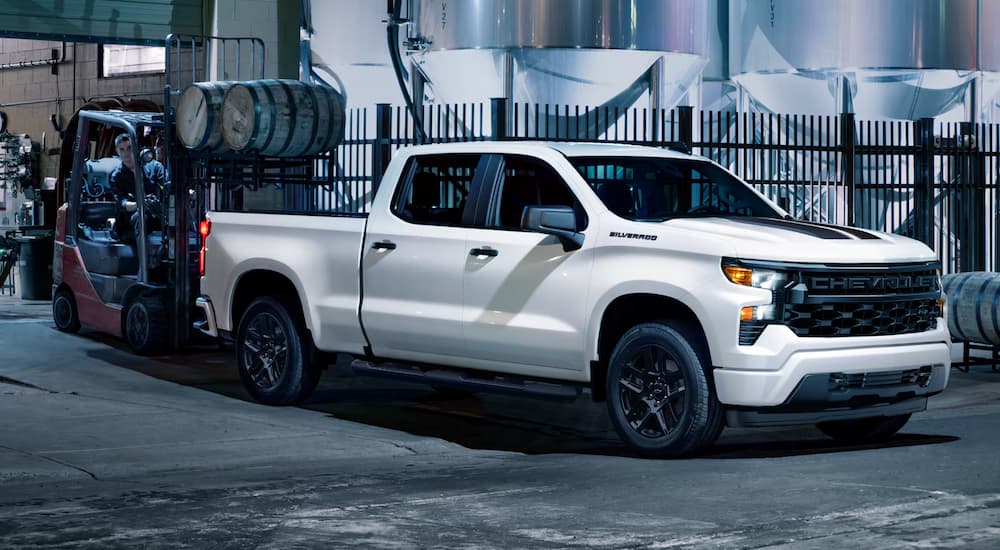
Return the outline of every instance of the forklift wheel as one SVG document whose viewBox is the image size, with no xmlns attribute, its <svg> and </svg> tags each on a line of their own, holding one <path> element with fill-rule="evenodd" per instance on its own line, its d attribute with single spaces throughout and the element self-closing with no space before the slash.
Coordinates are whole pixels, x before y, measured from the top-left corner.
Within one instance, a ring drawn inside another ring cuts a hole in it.
<svg viewBox="0 0 1000 550">
<path fill-rule="evenodd" d="M 126 309 L 125 326 L 125 336 L 134 353 L 138 355 L 155 355 L 163 353 L 167 347 L 169 332 L 166 309 L 160 301 L 150 296 L 141 296 L 130 302 Z"/>
<path fill-rule="evenodd" d="M 60 288 L 56 293 L 53 299 L 52 305 L 53 311 L 53 318 L 56 328 L 62 332 L 73 333 L 77 332 L 80 328 L 80 324 L 75 301 L 72 291 L 66 288 Z"/>
</svg>

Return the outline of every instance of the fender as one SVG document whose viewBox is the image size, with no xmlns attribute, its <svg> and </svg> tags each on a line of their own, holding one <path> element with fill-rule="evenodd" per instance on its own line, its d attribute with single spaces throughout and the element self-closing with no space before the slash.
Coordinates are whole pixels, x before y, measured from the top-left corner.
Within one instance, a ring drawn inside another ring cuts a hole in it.
<svg viewBox="0 0 1000 550">
<path fill-rule="evenodd" d="M 671 284 L 665 281 L 644 279 L 624 281 L 607 289 L 596 298 L 592 310 L 595 314 L 589 320 L 587 330 L 587 348 L 586 352 L 588 361 L 598 361 L 598 347 L 600 336 L 600 329 L 607 310 L 612 302 L 621 297 L 634 294 L 648 294 L 666 297 L 678 301 L 690 309 L 701 322 L 703 326 L 707 326 L 707 312 L 700 301 L 686 289 Z"/>
<path fill-rule="evenodd" d="M 318 337 L 314 328 L 322 325 L 314 317 L 314 313 L 300 279 L 288 265 L 270 258 L 256 257 L 244 261 L 234 266 L 232 272 L 237 274 L 228 286 L 226 291 L 227 301 L 227 307 L 223 313 L 226 317 L 227 325 L 234 331 L 232 310 L 234 302 L 235 291 L 246 274 L 252 271 L 270 271 L 283 276 L 293 284 L 303 309 L 303 316 L 307 329 L 313 332 L 314 338 Z"/>
</svg>

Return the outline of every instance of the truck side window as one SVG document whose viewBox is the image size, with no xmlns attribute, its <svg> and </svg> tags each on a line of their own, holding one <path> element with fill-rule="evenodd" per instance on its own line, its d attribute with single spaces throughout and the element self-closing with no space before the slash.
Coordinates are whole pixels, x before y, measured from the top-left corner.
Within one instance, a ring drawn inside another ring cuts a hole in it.
<svg viewBox="0 0 1000 550">
<path fill-rule="evenodd" d="M 505 155 L 503 173 L 497 211 L 490 226 L 506 229 L 520 229 L 523 211 L 526 206 L 569 206 L 577 212 L 578 229 L 581 230 L 587 226 L 586 213 L 567 185 L 554 169 L 544 162 L 530 157 Z"/>
<path fill-rule="evenodd" d="M 408 182 L 402 187 L 393 203 L 392 212 L 402 219 L 412 223 L 438 225 L 461 225 L 463 211 L 467 203 L 480 155 L 428 155 L 414 158 L 406 173 L 411 174 Z"/>
</svg>

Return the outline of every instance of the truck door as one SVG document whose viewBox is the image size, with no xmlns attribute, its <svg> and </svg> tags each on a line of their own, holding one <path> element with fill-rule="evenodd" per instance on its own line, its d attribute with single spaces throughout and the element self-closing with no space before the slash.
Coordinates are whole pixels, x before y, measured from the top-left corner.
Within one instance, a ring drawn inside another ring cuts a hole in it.
<svg viewBox="0 0 1000 550">
<path fill-rule="evenodd" d="M 587 224 L 586 213 L 568 186 L 553 168 L 544 161 L 526 156 L 505 155 L 500 163 L 489 207 L 474 229 L 467 230 L 468 244 L 464 260 L 465 332 L 470 358 L 487 362 L 481 368 L 539 376 L 553 375 L 551 368 L 584 371 L 584 338 L 587 320 L 586 302 L 592 261 L 591 242 L 585 242 L 582 249 L 566 252 L 557 237 L 522 230 L 520 226 L 522 212 L 527 205 L 570 206 L 577 211 L 578 229 L 582 231 Z"/>
<path fill-rule="evenodd" d="M 363 253 L 363 297 L 361 311 L 362 323 L 375 356 L 447 364 L 459 364 L 465 350 L 462 322 L 462 278 L 467 256 L 466 227 L 472 222 L 472 194 L 477 185 L 478 167 L 482 159 L 479 154 L 416 155 L 406 167 L 387 211 L 372 212 L 367 227 Z"/>
</svg>

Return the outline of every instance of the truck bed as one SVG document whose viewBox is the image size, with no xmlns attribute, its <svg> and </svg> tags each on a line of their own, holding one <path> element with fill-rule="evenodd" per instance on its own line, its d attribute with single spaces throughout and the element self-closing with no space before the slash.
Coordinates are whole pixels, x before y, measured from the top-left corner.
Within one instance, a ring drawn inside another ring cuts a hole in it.
<svg viewBox="0 0 1000 550">
<path fill-rule="evenodd" d="M 315 343 L 321 349 L 362 353 L 364 340 L 358 317 L 360 301 L 360 258 L 367 218 L 359 216 L 311 215 L 211 212 L 207 216 L 211 224 L 211 232 L 206 244 L 206 273 L 243 273 L 241 280 L 257 269 L 274 271 L 288 279 L 296 288 L 301 299 L 307 328 L 312 332 Z M 202 292 L 212 296 L 219 315 L 217 321 L 220 330 L 234 332 L 230 303 L 240 281 L 226 280 L 219 277 L 202 277 Z"/>
</svg>

